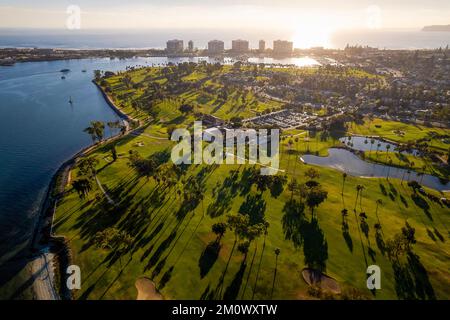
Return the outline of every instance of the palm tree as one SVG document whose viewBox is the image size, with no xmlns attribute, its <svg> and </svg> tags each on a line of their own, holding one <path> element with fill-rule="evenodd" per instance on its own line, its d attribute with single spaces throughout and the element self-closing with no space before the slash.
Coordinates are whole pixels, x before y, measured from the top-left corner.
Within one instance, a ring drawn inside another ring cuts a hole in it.
<svg viewBox="0 0 450 320">
<path fill-rule="evenodd" d="M 241 252 L 244 256 L 243 262 L 244 261 L 247 259 L 248 250 L 249 252 L 250 242 L 247 240 L 240 243 L 239 243 L 237 248 L 239 252 Z"/>
<path fill-rule="evenodd" d="M 94 70 L 94 77 L 96 81 L 99 81 L 102 75 L 102 72 L 99 70 Z"/>
<path fill-rule="evenodd" d="M 293 177 L 291 181 L 288 185 L 288 190 L 291 191 L 291 200 L 292 200 L 294 193 L 298 188 L 298 184 L 296 179 L 294 178 Z"/>
<path fill-rule="evenodd" d="M 319 171 L 313 168 L 309 168 L 304 174 L 306 178 L 307 177 L 311 180 L 317 179 L 321 176 L 320 175 Z"/>
<path fill-rule="evenodd" d="M 348 210 L 345 208 L 341 210 L 341 213 L 343 221 L 345 221 L 345 220 L 348 215 Z"/>
<path fill-rule="evenodd" d="M 358 198 L 360 193 L 360 191 L 361 193 L 364 188 L 365 187 L 359 184 L 356 187 L 357 192 L 356 197 L 355 203 L 354 210 L 356 213 L 356 209 Z"/>
<path fill-rule="evenodd" d="M 77 166 L 79 170 L 79 175 L 88 177 L 89 178 L 94 178 L 96 174 L 96 167 L 99 163 L 98 159 L 94 156 L 90 157 L 83 157 L 77 164 Z"/>
<path fill-rule="evenodd" d="M 225 233 L 227 228 L 227 224 L 223 222 L 219 222 L 212 225 L 212 230 L 217 236 L 216 242 L 217 241 L 219 243 Z"/>
<path fill-rule="evenodd" d="M 309 208 L 310 208 L 311 212 L 312 218 L 314 217 L 314 209 L 327 199 L 328 192 L 322 189 L 320 185 L 313 188 L 307 192 L 306 199 L 306 203 Z"/>
<path fill-rule="evenodd" d="M 281 251 L 279 248 L 276 248 L 274 251 L 275 254 L 278 259 L 278 257 Z"/>
<path fill-rule="evenodd" d="M 382 201 L 381 199 L 377 199 L 376 202 L 376 215 L 378 218 L 378 211 L 379 205 L 382 205 Z"/>
<path fill-rule="evenodd" d="M 123 230 L 120 234 L 118 241 L 119 241 L 119 251 L 120 251 L 124 252 L 129 251 L 130 255 L 130 262 L 132 259 L 132 252 L 131 248 L 133 245 L 135 241 L 135 238 L 126 232 L 124 231 Z M 122 265 L 121 258 L 123 256 L 120 256 L 120 265 Z"/>
<path fill-rule="evenodd" d="M 347 176 L 347 174 L 345 171 L 342 175 L 343 181 L 341 194 L 343 197 L 344 193 L 344 189 Z"/>
<path fill-rule="evenodd" d="M 112 145 L 111 150 L 111 155 L 113 159 L 113 161 L 116 161 L 118 157 L 117 152 L 115 145 Z"/>
<path fill-rule="evenodd" d="M 387 160 L 390 148 L 392 147 L 390 146 L 392 145 L 388 144 L 386 146 L 386 160 Z"/>
<path fill-rule="evenodd" d="M 117 121 L 111 121 L 107 122 L 107 125 L 109 129 L 110 135 L 111 137 L 112 135 L 112 129 L 116 129 L 120 127 L 120 123 L 117 119 Z"/>
<path fill-rule="evenodd" d="M 277 269 L 278 261 L 278 256 L 280 255 L 281 251 L 279 248 L 276 248 L 274 251 L 276 257 L 276 261 L 275 266 L 274 275 L 272 287 L 271 294 L 271 299 L 273 298 L 273 294 L 275 282 Z"/>
<path fill-rule="evenodd" d="M 194 191 L 197 195 L 196 196 L 199 201 L 201 201 L 202 213 L 203 217 L 205 216 L 204 203 L 204 192 L 199 185 L 198 188 L 194 189 Z"/>
<path fill-rule="evenodd" d="M 292 147 L 294 143 L 291 137 L 288 141 L 288 154 L 289 152 L 288 159 L 288 171 L 290 167 L 290 162 L 292 150 Z"/>
<path fill-rule="evenodd" d="M 420 184 L 422 184 L 423 178 L 426 172 L 426 170 L 427 166 L 425 164 L 422 168 L 423 171 L 421 175 Z M 450 162 L 450 159 L 447 161 Z"/>
<path fill-rule="evenodd" d="M 380 146 L 381 148 L 381 143 L 378 143 L 377 145 L 376 154 L 377 160 L 378 158 L 378 154 Z"/>
<path fill-rule="evenodd" d="M 398 150 L 396 155 L 398 159 L 398 165 L 400 168 L 401 164 L 401 152 L 402 151 Z"/>
<path fill-rule="evenodd" d="M 414 167 L 415 164 L 414 161 L 411 161 L 409 166 L 409 170 L 408 174 L 409 172 L 408 180 L 410 180 L 411 171 Z"/>
<path fill-rule="evenodd" d="M 92 140 L 93 144 L 95 144 L 96 138 L 95 129 L 92 127 L 88 127 L 83 130 L 83 132 L 84 132 L 90 135 Z"/>
<path fill-rule="evenodd" d="M 102 141 L 104 136 L 104 132 L 105 126 L 103 122 L 99 121 L 93 121 L 95 122 L 91 122 L 91 124 L 93 127 L 95 131 L 96 136 L 98 140 L 98 141 Z"/>
<path fill-rule="evenodd" d="M 363 186 L 361 186 L 360 191 L 359 198 L 360 204 L 360 208 L 362 208 L 362 202 L 363 196 L 362 197 L 363 190 L 366 188 Z"/>
<path fill-rule="evenodd" d="M 297 157 L 298 155 L 298 146 L 299 138 L 297 137 L 295 137 L 296 147 L 295 159 L 294 166 L 294 174 L 295 176 L 298 159 Z"/>
<path fill-rule="evenodd" d="M 104 135 L 104 131 L 105 127 L 104 123 L 100 121 L 92 121 L 90 127 L 85 128 L 83 131 L 89 134 L 91 137 L 94 144 L 96 140 L 97 141 L 99 142 L 103 140 Z"/>
<path fill-rule="evenodd" d="M 122 253 L 128 250 L 130 253 L 130 261 L 132 258 L 132 250 L 129 250 L 135 241 L 135 238 L 126 232 L 120 230 L 116 228 L 107 228 L 106 230 L 100 231 L 96 233 L 94 238 L 94 242 L 98 248 L 105 249 L 116 249 L 120 256 L 119 257 L 120 266 L 122 267 Z"/>
<path fill-rule="evenodd" d="M 387 177 L 387 181 L 389 179 L 390 167 L 391 169 L 392 163 L 392 159 L 389 158 L 388 163 Z"/>
<path fill-rule="evenodd" d="M 228 215 L 227 218 L 227 225 L 230 230 L 234 231 L 234 236 L 235 236 L 233 248 L 239 238 L 242 238 L 249 223 L 249 216 L 247 215 L 243 215 L 239 214 L 237 215 Z"/>
<path fill-rule="evenodd" d="M 309 130 L 307 130 L 307 135 L 305 139 L 306 143 L 307 150 L 306 151 L 306 152 L 310 152 L 309 145 L 310 140 L 309 138 L 310 134 L 309 136 Z"/>
<path fill-rule="evenodd" d="M 75 180 L 71 183 L 76 192 L 77 190 L 78 196 L 79 194 L 80 199 L 84 199 L 89 193 L 89 192 L 92 188 L 92 185 L 90 180 L 86 178 L 81 178 L 76 180 Z"/>
</svg>

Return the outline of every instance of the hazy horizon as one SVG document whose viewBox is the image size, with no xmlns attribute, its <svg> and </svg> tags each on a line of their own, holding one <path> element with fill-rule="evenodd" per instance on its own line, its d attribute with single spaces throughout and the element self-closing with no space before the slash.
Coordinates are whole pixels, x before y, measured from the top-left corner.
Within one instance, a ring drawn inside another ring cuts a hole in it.
<svg viewBox="0 0 450 320">
<path fill-rule="evenodd" d="M 147 49 L 151 48 L 160 49 L 165 48 L 167 40 L 176 38 L 184 41 L 186 47 L 188 40 L 193 40 L 196 48 L 205 49 L 209 40 L 218 39 L 225 42 L 225 48 L 230 49 L 232 39 L 240 38 L 248 40 L 251 48 L 257 48 L 260 39 L 266 40 L 266 48 L 271 48 L 274 40 L 281 39 L 294 41 L 294 48 L 307 48 L 319 46 L 332 49 L 342 49 L 348 44 L 375 47 L 382 49 L 432 49 L 446 46 L 450 44 L 450 32 L 424 32 L 414 29 L 342 30 L 331 32 L 327 37 L 316 42 L 306 34 L 300 34 L 290 31 L 284 31 L 216 29 L 143 29 L 135 30 L 127 29 L 75 30 L 53 29 L 0 29 L 0 48 L 16 47 L 21 48 L 34 48 L 91 49 Z"/>
<path fill-rule="evenodd" d="M 328 46 L 331 33 L 342 30 L 368 30 L 419 29 L 426 25 L 449 24 L 450 10 L 450 2 L 443 0 L 432 0 L 425 2 L 416 0 L 391 2 L 386 0 L 370 1 L 348 0 L 340 3 L 322 0 L 312 1 L 300 1 L 283 0 L 279 1 L 261 0 L 221 1 L 193 0 L 151 1 L 135 0 L 124 2 L 117 0 L 97 0 L 59 1 L 45 0 L 38 3 L 28 0 L 0 0 L 0 28 L 26 28 L 60 30 L 65 28 L 73 6 L 80 12 L 79 27 L 83 30 L 92 31 L 99 30 L 155 30 L 170 29 L 174 30 L 199 29 L 223 29 L 235 31 L 283 32 L 289 35 L 297 47 Z"/>
</svg>

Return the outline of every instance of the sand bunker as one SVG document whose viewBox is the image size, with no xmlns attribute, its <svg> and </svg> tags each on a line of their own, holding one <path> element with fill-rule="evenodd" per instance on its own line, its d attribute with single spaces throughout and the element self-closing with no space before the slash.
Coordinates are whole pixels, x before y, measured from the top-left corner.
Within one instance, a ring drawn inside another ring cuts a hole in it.
<svg viewBox="0 0 450 320">
<path fill-rule="evenodd" d="M 341 293 L 340 287 L 336 280 L 321 272 L 310 268 L 306 268 L 302 270 L 302 275 L 304 279 L 308 285 L 313 285 L 325 290 L 329 291 L 335 294 Z"/>
<path fill-rule="evenodd" d="M 163 300 L 162 296 L 161 295 L 157 290 L 154 283 L 149 279 L 145 277 L 143 277 L 138 279 L 135 283 L 135 285 L 138 291 L 137 300 Z"/>
</svg>

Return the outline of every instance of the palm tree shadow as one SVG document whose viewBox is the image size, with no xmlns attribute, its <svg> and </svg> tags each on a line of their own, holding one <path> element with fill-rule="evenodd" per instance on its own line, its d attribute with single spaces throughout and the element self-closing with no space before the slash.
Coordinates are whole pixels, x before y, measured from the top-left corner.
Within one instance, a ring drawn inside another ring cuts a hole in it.
<svg viewBox="0 0 450 320">
<path fill-rule="evenodd" d="M 324 233 L 320 227 L 316 218 L 312 218 L 311 222 L 303 223 L 301 228 L 304 240 L 303 247 L 304 256 L 305 260 L 305 264 L 310 268 L 320 271 L 326 271 L 326 262 L 328 258 L 328 247 L 327 242 L 325 238 Z"/>
<path fill-rule="evenodd" d="M 294 199 L 287 202 L 286 203 L 283 209 L 284 214 L 282 218 L 282 224 L 284 235 L 286 240 L 291 240 L 295 248 L 299 248 L 303 242 L 303 236 L 301 232 L 301 227 L 305 220 L 304 211 L 304 205 L 296 200 Z"/>
<path fill-rule="evenodd" d="M 250 221 L 251 225 L 264 222 L 264 215 L 266 208 L 266 201 L 263 199 L 261 194 L 257 194 L 255 195 L 248 195 L 245 200 L 242 204 L 239 209 L 239 213 L 246 214 L 250 217 Z"/>
<path fill-rule="evenodd" d="M 342 223 L 342 234 L 346 243 L 347 246 L 351 253 L 352 251 L 353 253 L 353 242 L 351 236 L 349 232 L 349 227 L 348 223 L 345 218 Z"/>
<path fill-rule="evenodd" d="M 419 299 L 423 300 L 426 299 L 435 300 L 436 298 L 434 290 L 430 282 L 427 271 L 421 262 L 420 257 L 411 251 L 407 253 L 406 263 L 395 259 L 392 263 L 395 279 L 395 287 L 397 295 L 400 299 L 413 300 Z"/>
<path fill-rule="evenodd" d="M 242 262 L 240 267 L 238 271 L 235 275 L 232 281 L 228 287 L 226 289 L 224 293 L 223 299 L 226 300 L 236 300 L 237 297 L 242 283 L 245 271 L 247 264 L 246 265 L 246 260 L 245 258 Z"/>
<path fill-rule="evenodd" d="M 210 242 L 202 253 L 199 260 L 198 265 L 200 269 L 200 277 L 203 278 L 206 276 L 214 264 L 217 260 L 221 247 L 220 243 L 216 240 Z"/>
<path fill-rule="evenodd" d="M 297 248 L 303 245 L 304 261 L 307 266 L 317 271 L 326 271 L 326 262 L 328 258 L 328 246 L 323 231 L 319 226 L 317 218 L 312 217 L 311 221 L 305 220 L 304 209 L 304 205 L 296 200 L 289 200 L 285 205 L 283 209 L 284 215 L 282 218 L 282 223 L 285 239 L 291 240 L 296 248 Z"/>
<path fill-rule="evenodd" d="M 213 298 L 221 298 L 221 296 L 223 288 L 224 281 L 233 253 L 236 246 L 236 242 L 238 241 L 235 241 L 229 255 L 227 263 L 224 270 L 214 291 L 215 292 L 211 292 L 210 296 Z"/>
<path fill-rule="evenodd" d="M 163 275 L 160 280 L 158 288 L 158 290 L 162 290 L 165 286 L 170 280 L 171 279 L 174 268 L 174 266 L 171 266 Z"/>
</svg>

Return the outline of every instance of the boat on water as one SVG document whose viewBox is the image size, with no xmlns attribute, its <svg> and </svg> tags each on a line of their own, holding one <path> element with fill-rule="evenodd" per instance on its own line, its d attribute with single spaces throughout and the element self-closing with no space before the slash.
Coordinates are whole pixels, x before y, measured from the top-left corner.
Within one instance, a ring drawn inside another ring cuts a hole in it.
<svg viewBox="0 0 450 320">
<path fill-rule="evenodd" d="M 73 102 L 71 95 L 69 98 L 69 104 L 71 104 L 72 106 Z"/>
<path fill-rule="evenodd" d="M 70 69 L 61 69 L 60 72 L 65 73 L 71 72 L 70 71 Z"/>
<path fill-rule="evenodd" d="M 63 80 L 67 78 L 64 76 L 62 76 L 61 79 L 63 79 Z"/>
<path fill-rule="evenodd" d="M 81 71 L 84 73 L 88 72 L 84 69 Z"/>
</svg>

